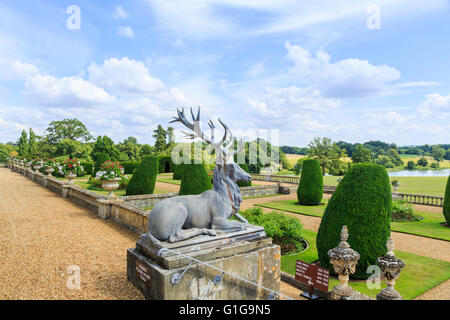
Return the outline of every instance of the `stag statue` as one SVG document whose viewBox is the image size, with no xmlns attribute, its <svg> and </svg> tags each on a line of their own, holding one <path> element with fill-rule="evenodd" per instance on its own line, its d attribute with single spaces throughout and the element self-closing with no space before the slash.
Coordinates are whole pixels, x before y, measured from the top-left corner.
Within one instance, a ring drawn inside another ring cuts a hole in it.
<svg viewBox="0 0 450 320">
<path fill-rule="evenodd" d="M 193 132 L 189 133 L 183 132 L 191 139 L 200 138 L 215 149 L 216 159 L 213 181 L 213 190 L 208 190 L 198 195 L 188 195 L 172 197 L 157 203 L 150 213 L 148 220 L 148 236 L 154 244 L 158 244 L 162 241 L 167 241 L 171 243 L 188 239 L 200 235 L 207 235 L 214 236 L 219 233 L 239 231 L 245 229 L 245 223 L 249 223 L 238 212 L 242 199 L 237 182 L 242 181 L 247 182 L 251 179 L 250 175 L 234 162 L 233 157 L 239 150 L 232 151 L 233 138 L 227 125 L 218 119 L 225 131 L 223 138 L 215 143 L 214 138 L 214 123 L 209 119 L 208 124 L 211 130 L 211 138 L 206 137 L 200 127 L 200 107 L 196 117 L 191 109 L 193 123 L 189 122 L 186 117 L 183 108 L 181 111 L 177 109 L 178 116 L 171 122 L 180 122 Z M 234 215 L 242 222 L 227 220 Z M 231 141 L 231 148 L 226 147 Z"/>
</svg>

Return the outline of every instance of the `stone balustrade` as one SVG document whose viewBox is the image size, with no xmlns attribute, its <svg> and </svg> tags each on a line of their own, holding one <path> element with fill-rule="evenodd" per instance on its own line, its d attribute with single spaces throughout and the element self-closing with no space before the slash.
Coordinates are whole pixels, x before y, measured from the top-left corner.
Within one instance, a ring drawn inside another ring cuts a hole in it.
<svg viewBox="0 0 450 320">
<path fill-rule="evenodd" d="M 397 199 L 401 199 L 409 203 L 415 204 L 426 205 L 430 206 L 443 207 L 444 197 L 433 196 L 423 195 L 414 194 L 400 193 L 393 193 L 393 195 L 395 195 Z"/>
</svg>

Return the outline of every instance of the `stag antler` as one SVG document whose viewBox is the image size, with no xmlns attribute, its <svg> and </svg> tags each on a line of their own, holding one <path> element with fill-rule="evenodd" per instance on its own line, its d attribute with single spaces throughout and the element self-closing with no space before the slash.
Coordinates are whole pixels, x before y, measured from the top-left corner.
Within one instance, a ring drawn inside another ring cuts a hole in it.
<svg viewBox="0 0 450 320">
<path fill-rule="evenodd" d="M 202 140 L 218 149 L 223 153 L 222 144 L 227 140 L 227 136 L 229 131 L 229 129 L 226 124 L 224 124 L 219 118 L 218 120 L 223 127 L 224 127 L 225 131 L 223 138 L 219 142 L 214 142 L 214 132 L 215 126 L 211 120 L 208 121 L 208 124 L 211 130 L 211 138 L 207 138 L 203 132 L 200 127 L 200 106 L 198 109 L 197 116 L 194 115 L 192 108 L 190 108 L 192 118 L 195 123 L 190 123 L 187 119 L 184 112 L 184 107 L 181 111 L 177 108 L 178 117 L 174 117 L 174 119 L 170 123 L 176 122 L 180 122 L 189 129 L 193 131 L 193 133 L 188 133 L 181 131 L 190 139 L 194 139 L 197 137 L 201 138 Z"/>
</svg>

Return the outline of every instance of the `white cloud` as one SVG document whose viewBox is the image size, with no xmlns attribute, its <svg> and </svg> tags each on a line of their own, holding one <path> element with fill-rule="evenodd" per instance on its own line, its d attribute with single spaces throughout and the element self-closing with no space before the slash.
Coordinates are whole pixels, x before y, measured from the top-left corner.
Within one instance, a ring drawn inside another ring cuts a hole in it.
<svg viewBox="0 0 450 320">
<path fill-rule="evenodd" d="M 123 9 L 121 5 L 118 5 L 117 7 L 116 5 L 113 14 L 113 18 L 116 19 L 125 19 L 129 17 L 131 15 L 128 12 Z"/>
<path fill-rule="evenodd" d="M 330 62 L 330 55 L 321 50 L 317 51 L 315 57 L 311 55 L 309 51 L 297 45 L 292 45 L 288 42 L 284 45 L 289 53 L 285 56 L 295 64 L 290 70 L 291 74 L 299 77 L 299 80 L 308 81 L 317 87 L 321 89 L 325 96 L 334 97 L 357 97 L 366 96 L 382 92 L 387 89 L 387 85 L 400 77 L 400 72 L 394 68 L 386 65 L 377 66 L 370 64 L 367 60 L 353 59 L 340 60 L 334 63 Z"/>
<path fill-rule="evenodd" d="M 129 26 L 119 26 L 117 30 L 118 35 L 129 38 L 134 38 L 135 36 L 133 29 Z"/>
<path fill-rule="evenodd" d="M 131 93 L 143 93 L 154 92 L 163 89 L 164 85 L 161 80 L 155 78 L 150 75 L 149 70 L 142 62 L 134 60 L 125 57 L 121 59 L 113 58 L 104 61 L 103 65 L 98 66 L 96 63 L 92 63 L 88 68 L 89 76 L 89 81 L 101 87 L 124 91 Z"/>
<path fill-rule="evenodd" d="M 450 116 L 450 94 L 446 96 L 443 96 L 437 93 L 436 93 L 426 95 L 426 99 L 423 103 L 422 106 L 418 108 L 417 112 L 423 116 L 439 115 L 444 116 Z"/>
</svg>

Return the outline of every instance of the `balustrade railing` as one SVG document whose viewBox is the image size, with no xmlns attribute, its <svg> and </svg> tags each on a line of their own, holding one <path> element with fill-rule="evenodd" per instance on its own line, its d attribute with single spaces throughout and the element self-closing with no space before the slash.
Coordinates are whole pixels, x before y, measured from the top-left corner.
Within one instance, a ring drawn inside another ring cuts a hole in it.
<svg viewBox="0 0 450 320">
<path fill-rule="evenodd" d="M 397 197 L 409 203 L 416 204 L 426 205 L 430 206 L 443 207 L 444 198 L 442 197 L 437 196 L 421 195 L 416 194 L 396 193 Z"/>
</svg>

